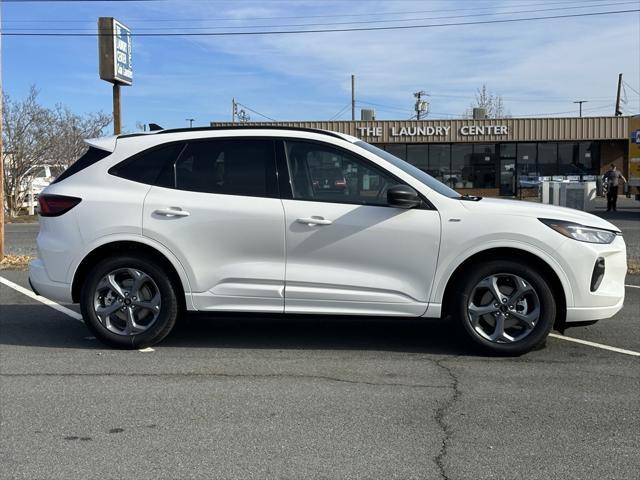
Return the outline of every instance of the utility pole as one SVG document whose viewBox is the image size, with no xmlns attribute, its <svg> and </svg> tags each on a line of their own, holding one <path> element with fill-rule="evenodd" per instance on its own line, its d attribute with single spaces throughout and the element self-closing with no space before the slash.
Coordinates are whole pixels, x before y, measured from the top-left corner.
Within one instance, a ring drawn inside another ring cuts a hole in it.
<svg viewBox="0 0 640 480">
<path fill-rule="evenodd" d="M 620 73 L 618 79 L 617 92 L 615 110 L 614 115 L 616 116 L 620 116 L 622 115 L 622 111 L 620 109 L 621 92 L 622 80 L 622 73 Z"/>
<path fill-rule="evenodd" d="M 583 103 L 587 103 L 589 101 L 583 100 L 573 101 L 574 104 L 579 104 L 579 116 L 582 117 L 582 105 Z"/>
<path fill-rule="evenodd" d="M 236 114 L 236 109 L 237 109 L 236 105 L 235 98 L 232 98 L 232 124 L 235 124 Z"/>
<path fill-rule="evenodd" d="M 1 37 L 0 35 L 0 262 L 4 257 L 4 166 L 3 143 L 2 135 L 3 119 L 2 100 L 3 96 L 2 81 L 2 75 L 1 66 L 2 64 Z M 0 5 L 0 26 L 1 24 L 1 7 Z"/>
<path fill-rule="evenodd" d="M 414 97 L 417 99 L 415 105 L 416 116 L 417 120 L 421 120 L 421 113 L 425 112 L 425 116 L 428 111 L 428 103 L 424 100 L 422 100 L 422 96 L 429 95 L 423 90 L 414 93 Z"/>
<path fill-rule="evenodd" d="M 355 121 L 355 75 L 351 74 L 351 113 L 352 121 Z"/>
<path fill-rule="evenodd" d="M 114 131 L 114 135 L 119 135 L 121 132 L 121 110 L 120 89 L 120 85 L 114 82 L 113 87 L 113 113 Z"/>
<path fill-rule="evenodd" d="M 189 122 L 189 128 L 193 128 L 193 123 L 195 119 L 193 118 L 188 118 L 184 119 L 188 122 Z"/>
</svg>

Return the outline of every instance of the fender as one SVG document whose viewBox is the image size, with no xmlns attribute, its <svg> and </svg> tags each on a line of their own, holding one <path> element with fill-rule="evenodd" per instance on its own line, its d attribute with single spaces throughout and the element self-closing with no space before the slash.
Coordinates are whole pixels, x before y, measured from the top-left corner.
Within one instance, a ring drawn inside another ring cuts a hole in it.
<svg viewBox="0 0 640 480">
<path fill-rule="evenodd" d="M 83 259 L 92 252 L 98 248 L 111 243 L 122 241 L 126 241 L 143 244 L 156 250 L 164 256 L 172 265 L 176 271 L 182 284 L 185 294 L 188 310 L 196 310 L 192 300 L 190 284 L 185 268 L 176 256 L 162 244 L 143 235 L 130 234 L 116 234 L 104 236 L 97 239 L 89 244 L 77 255 L 73 259 L 67 272 L 67 283 L 72 284 L 78 268 Z"/>
<path fill-rule="evenodd" d="M 445 265 L 439 265 L 436 271 L 436 278 L 429 303 L 441 304 L 445 289 L 449 280 L 454 272 L 458 267 L 472 256 L 487 250 L 498 248 L 508 248 L 525 251 L 536 256 L 546 263 L 557 275 L 562 285 L 568 307 L 574 306 L 573 294 L 570 282 L 564 270 L 560 264 L 555 258 L 539 248 L 526 242 L 515 240 L 493 240 L 466 250 L 462 255 L 456 257 L 455 260 Z"/>
</svg>

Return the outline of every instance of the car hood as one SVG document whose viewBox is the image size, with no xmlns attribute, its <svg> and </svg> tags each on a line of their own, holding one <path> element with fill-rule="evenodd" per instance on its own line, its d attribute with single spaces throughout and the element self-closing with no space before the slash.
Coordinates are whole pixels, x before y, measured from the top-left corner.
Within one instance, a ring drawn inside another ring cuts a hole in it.
<svg viewBox="0 0 640 480">
<path fill-rule="evenodd" d="M 588 226 L 620 232 L 619 228 L 607 221 L 595 215 L 574 209 L 526 201 L 501 199 L 497 198 L 483 198 L 478 201 L 460 201 L 467 210 L 480 214 L 522 216 L 562 220 L 577 223 Z"/>
</svg>

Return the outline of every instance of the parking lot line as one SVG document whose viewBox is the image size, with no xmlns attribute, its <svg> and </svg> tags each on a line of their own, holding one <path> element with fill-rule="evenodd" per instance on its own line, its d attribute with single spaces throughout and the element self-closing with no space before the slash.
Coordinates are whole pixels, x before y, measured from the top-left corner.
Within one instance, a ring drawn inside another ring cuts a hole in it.
<svg viewBox="0 0 640 480">
<path fill-rule="evenodd" d="M 634 356 L 640 357 L 640 352 L 633 351 L 610 346 L 594 342 L 588 341 L 553 333 L 550 333 L 549 336 L 555 338 L 584 345 L 624 354 Z"/>
<path fill-rule="evenodd" d="M 46 305 L 76 320 L 84 323 L 81 315 L 78 313 L 55 302 L 44 297 L 36 295 L 35 293 L 1 276 L 0 277 L 0 283 L 5 285 L 21 293 L 30 298 Z"/>
<path fill-rule="evenodd" d="M 78 321 L 83 322 L 82 316 L 78 313 L 55 302 L 44 297 L 37 295 L 33 292 L 1 276 L 0 277 L 0 283 L 1 283 L 25 295 Z M 558 334 L 550 333 L 549 336 L 555 338 L 567 341 L 589 346 L 623 354 L 640 357 L 640 352 L 633 351 L 589 341 L 579 339 Z M 636 288 L 640 288 L 640 286 L 630 285 L 624 285 L 627 287 Z M 152 349 L 143 349 L 139 351 L 155 351 Z"/>
</svg>

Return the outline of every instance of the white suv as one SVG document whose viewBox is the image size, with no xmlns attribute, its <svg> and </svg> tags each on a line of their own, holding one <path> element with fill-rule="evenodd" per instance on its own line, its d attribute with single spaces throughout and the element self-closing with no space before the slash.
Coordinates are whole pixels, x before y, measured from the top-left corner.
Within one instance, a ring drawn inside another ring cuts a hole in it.
<svg viewBox="0 0 640 480">
<path fill-rule="evenodd" d="M 415 167 L 356 138 L 332 132 L 296 128 L 240 127 L 169 130 L 89 140 L 89 150 L 40 195 L 39 257 L 30 264 L 30 282 L 35 292 L 60 302 L 80 302 L 84 321 L 98 338 L 116 347 L 139 348 L 157 343 L 169 333 L 183 311 L 227 311 L 384 316 L 451 317 L 483 350 L 504 354 L 520 354 L 542 344 L 550 330 L 610 317 L 622 308 L 627 251 L 619 229 L 604 220 L 579 211 L 527 202 L 462 196 Z"/>
</svg>

